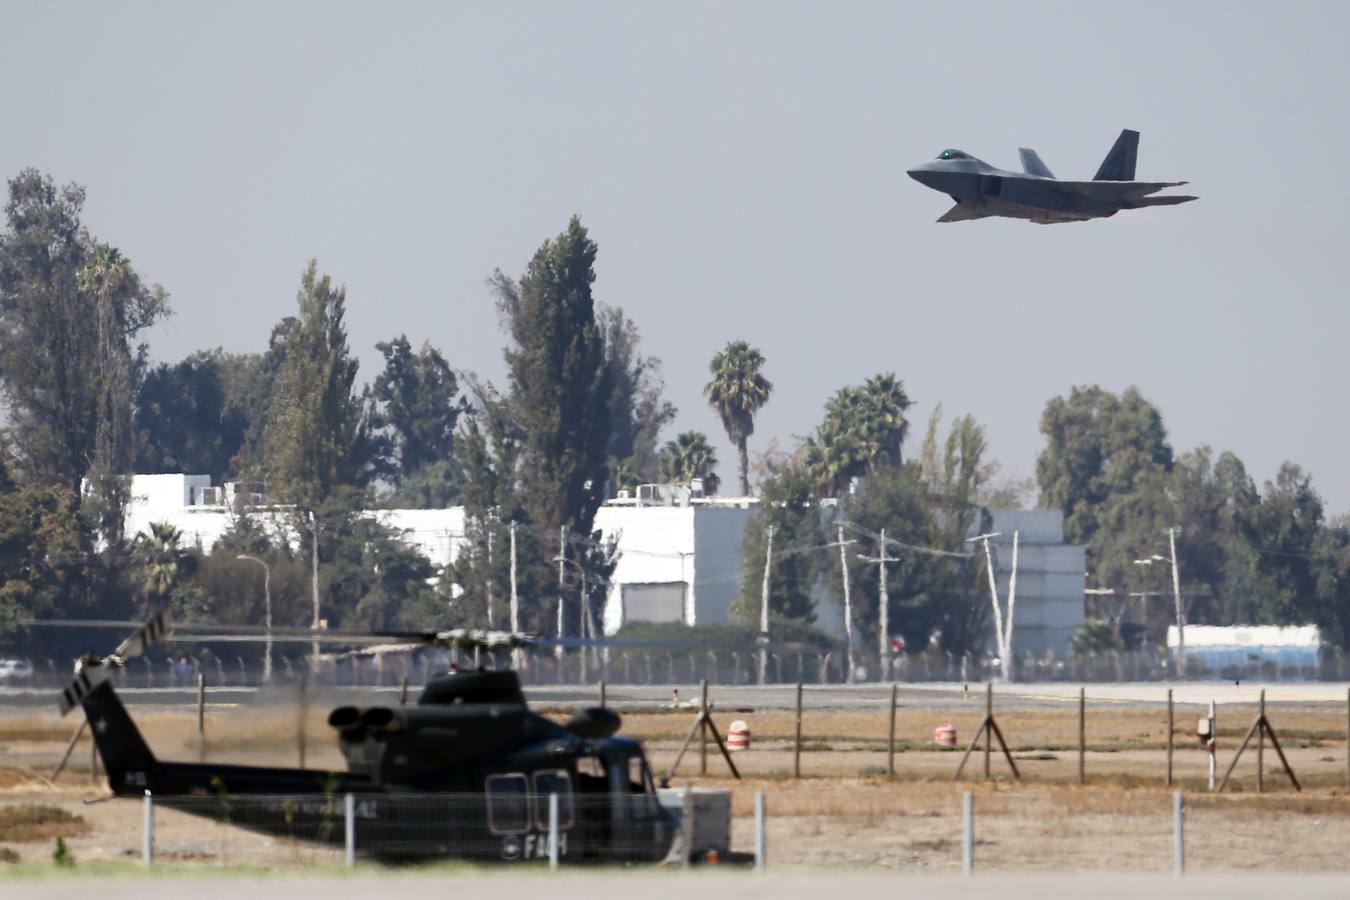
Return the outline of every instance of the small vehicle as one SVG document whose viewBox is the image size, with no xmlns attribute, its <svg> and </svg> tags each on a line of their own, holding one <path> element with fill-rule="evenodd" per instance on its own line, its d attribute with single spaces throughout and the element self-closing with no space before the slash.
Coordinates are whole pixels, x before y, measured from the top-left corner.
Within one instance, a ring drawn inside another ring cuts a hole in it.
<svg viewBox="0 0 1350 900">
<path fill-rule="evenodd" d="M 30 662 L 24 659 L 0 659 L 0 683 L 11 684 L 32 684 L 34 676 L 34 669 Z"/>
</svg>

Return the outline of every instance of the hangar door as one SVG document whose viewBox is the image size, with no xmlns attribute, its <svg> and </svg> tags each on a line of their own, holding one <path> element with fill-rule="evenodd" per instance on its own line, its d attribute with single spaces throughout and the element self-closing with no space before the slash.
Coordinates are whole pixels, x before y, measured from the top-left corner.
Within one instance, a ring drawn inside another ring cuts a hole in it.
<svg viewBox="0 0 1350 900">
<path fill-rule="evenodd" d="M 664 583 L 650 583 L 626 584 L 621 587 L 622 596 L 623 622 L 684 622 L 687 587 L 685 581 Z"/>
</svg>

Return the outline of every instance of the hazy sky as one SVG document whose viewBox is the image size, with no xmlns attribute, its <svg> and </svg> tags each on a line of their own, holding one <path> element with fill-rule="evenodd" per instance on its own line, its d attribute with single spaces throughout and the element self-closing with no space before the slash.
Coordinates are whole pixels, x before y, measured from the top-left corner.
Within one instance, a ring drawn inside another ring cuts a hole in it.
<svg viewBox="0 0 1350 900">
<path fill-rule="evenodd" d="M 87 187 L 86 223 L 172 293 L 176 316 L 151 336 L 154 357 L 171 362 L 198 348 L 260 351 L 276 321 L 289 313 L 308 258 L 348 287 L 350 339 L 371 379 L 380 358 L 372 345 L 400 333 L 438 345 L 453 365 L 501 381 L 503 337 L 483 281 L 496 266 L 516 275 L 537 246 L 579 212 L 600 247 L 596 295 L 637 320 L 646 351 L 662 358 L 679 429 L 698 428 L 717 438 L 724 482 L 734 483 L 734 453 L 700 394 L 712 353 L 737 336 L 762 348 L 776 392 L 758 420 L 751 451 L 810 432 L 831 392 L 880 371 L 896 371 L 915 399 L 913 448 L 934 404 L 979 418 L 1007 474 L 1032 475 L 1044 401 L 1076 384 L 1136 385 L 1161 408 L 1178 451 L 1203 443 L 1237 452 L 1260 482 L 1288 458 L 1309 467 L 1331 513 L 1350 512 L 1347 273 L 1350 3 L 841 3 L 87 4 L 6 1 L 0 7 L 0 175 L 31 165 Z M 1140 130 L 1139 178 L 1188 181 L 1199 202 L 1049 227 L 1009 220 L 935 224 L 951 203 L 903 174 L 949 145 L 1013 169 L 1019 145 L 1034 147 L 1059 177 L 1089 178 L 1122 127 Z"/>
</svg>

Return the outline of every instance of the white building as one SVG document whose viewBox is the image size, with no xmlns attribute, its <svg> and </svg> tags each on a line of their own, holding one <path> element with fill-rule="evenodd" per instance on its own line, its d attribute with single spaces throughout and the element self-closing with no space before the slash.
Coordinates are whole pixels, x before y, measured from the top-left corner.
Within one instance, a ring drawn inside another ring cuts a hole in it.
<svg viewBox="0 0 1350 900">
<path fill-rule="evenodd" d="M 198 546 L 209 553 L 220 538 L 234 527 L 238 519 L 238 511 L 247 507 L 250 518 L 270 534 L 284 538 L 290 537 L 291 526 L 286 508 L 267 505 L 260 491 L 236 482 L 214 487 L 207 475 L 154 474 L 133 476 L 130 498 L 125 517 L 127 535 L 149 533 L 151 523 L 167 523 L 177 528 L 185 546 Z M 375 511 L 374 516 L 381 523 L 402 533 L 405 541 L 438 567 L 449 563 L 457 554 L 464 535 L 464 511 L 462 507 L 443 509 L 392 509 Z"/>
<path fill-rule="evenodd" d="M 1206 626 L 1186 625 L 1185 638 L 1188 671 L 1198 664 L 1215 675 L 1228 671 L 1257 671 L 1264 666 L 1273 666 L 1277 669 L 1316 669 L 1319 664 L 1319 653 L 1322 643 L 1319 629 L 1316 625 L 1298 626 Z M 1179 647 L 1178 628 L 1174 625 L 1168 627 L 1167 645 L 1174 660 Z"/>
<path fill-rule="evenodd" d="M 611 634 L 631 621 L 719 624 L 731 621 L 730 607 L 740 588 L 743 533 L 758 509 L 755 498 L 702 497 L 700 490 L 670 485 L 642 485 L 636 497 L 610 500 L 599 509 L 594 523 L 605 538 L 617 537 L 620 554 L 603 612 L 603 631 Z M 995 562 L 1001 600 L 1006 603 L 1013 531 L 1019 532 L 1018 584 L 1013 649 L 1017 653 L 1066 655 L 1083 613 L 1085 548 L 1063 543 L 1063 515 L 1057 511 L 993 510 Z M 180 531 L 185 545 L 197 545 L 207 552 L 236 524 L 237 510 L 249 505 L 249 517 L 284 540 L 292 529 L 285 509 L 266 505 L 258 491 L 237 483 L 214 487 L 208 475 L 135 475 L 126 516 L 127 534 L 148 533 L 151 523 L 169 523 Z M 453 561 L 465 544 L 465 512 L 461 506 L 442 509 L 393 509 L 373 511 L 378 521 L 402 533 L 404 540 L 439 568 Z M 842 635 L 842 619 L 833 590 L 819 591 L 818 625 L 825 630 Z"/>
<path fill-rule="evenodd" d="M 643 485 L 637 499 L 608 501 L 597 513 L 595 525 L 607 538 L 617 536 L 620 553 L 604 612 L 603 629 L 612 634 L 629 621 L 682 622 L 689 625 L 731 622 L 730 607 L 740 587 L 742 537 L 746 523 L 754 517 L 757 503 L 753 498 L 705 498 L 669 485 Z"/>
<path fill-rule="evenodd" d="M 728 622 L 730 605 L 738 590 L 742 531 L 754 508 L 754 499 L 702 498 L 697 490 L 661 485 L 643 485 L 640 498 L 614 500 L 597 511 L 596 526 L 605 538 L 617 536 L 620 554 L 603 614 L 603 628 L 611 634 L 628 621 L 681 621 L 691 625 Z M 208 552 L 237 523 L 238 511 L 248 505 L 250 518 L 270 533 L 286 540 L 293 536 L 286 509 L 268 505 L 258 492 L 233 483 L 214 487 L 208 475 L 156 474 L 134 476 L 126 517 L 127 534 L 149 533 L 151 523 L 169 523 L 181 533 L 183 545 L 198 546 Z M 379 522 L 402 533 L 403 539 L 439 568 L 455 560 L 465 543 L 465 512 L 462 506 L 442 509 L 381 509 L 372 513 Z"/>
</svg>

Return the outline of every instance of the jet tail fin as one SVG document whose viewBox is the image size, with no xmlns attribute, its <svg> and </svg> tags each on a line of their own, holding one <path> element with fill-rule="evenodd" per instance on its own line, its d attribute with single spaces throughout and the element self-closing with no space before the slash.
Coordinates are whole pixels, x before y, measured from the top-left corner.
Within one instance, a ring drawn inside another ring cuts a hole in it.
<svg viewBox="0 0 1350 900">
<path fill-rule="evenodd" d="M 1134 181 L 1135 173 L 1139 133 L 1125 128 L 1121 133 L 1094 176 L 1093 181 Z"/>
<path fill-rule="evenodd" d="M 1047 178 L 1054 178 L 1053 174 L 1039 157 L 1035 150 L 1027 148 L 1018 148 L 1024 172 L 1029 175 Z"/>
</svg>

